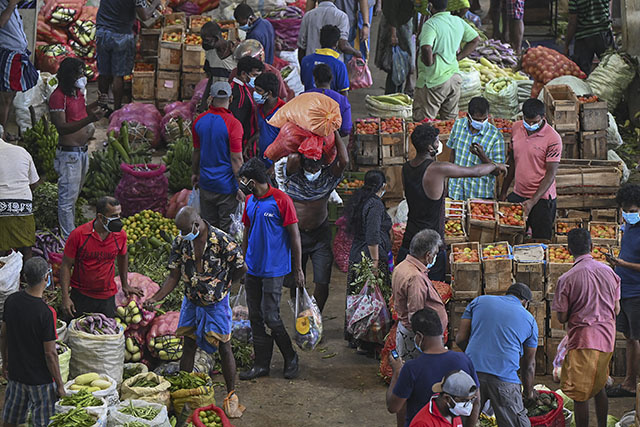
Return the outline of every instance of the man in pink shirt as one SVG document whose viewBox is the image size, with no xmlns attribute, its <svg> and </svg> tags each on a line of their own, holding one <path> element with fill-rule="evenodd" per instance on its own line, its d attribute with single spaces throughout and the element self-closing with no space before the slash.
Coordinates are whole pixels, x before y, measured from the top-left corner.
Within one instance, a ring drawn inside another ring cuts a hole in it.
<svg viewBox="0 0 640 427">
<path fill-rule="evenodd" d="M 565 394 L 574 400 L 576 426 L 589 426 L 589 400 L 595 396 L 597 423 L 599 427 L 605 427 L 607 423 L 608 401 L 605 387 L 609 372 L 609 365 L 614 347 L 616 330 L 615 325 L 616 317 L 620 309 L 620 279 L 609 266 L 593 259 L 590 253 L 592 249 L 591 237 L 586 229 L 578 228 L 570 231 L 568 235 L 568 247 L 575 260 L 573 267 L 560 277 L 551 307 L 561 323 L 568 323 L 568 352 L 564 360 L 561 373 L 561 388 Z"/>
<path fill-rule="evenodd" d="M 528 225 L 531 229 L 532 238 L 538 240 L 550 240 L 552 236 L 553 225 L 556 212 L 556 188 L 555 179 L 561 158 L 562 142 L 560 135 L 545 121 L 545 106 L 542 101 L 535 99 L 529 99 L 524 102 L 522 109 L 524 120 L 514 123 L 512 131 L 512 151 L 508 161 L 509 167 L 509 172 L 503 183 L 500 200 L 507 200 L 513 203 L 522 203 L 525 213 L 528 217 Z M 507 198 L 507 192 L 515 176 L 514 190 Z"/>
</svg>

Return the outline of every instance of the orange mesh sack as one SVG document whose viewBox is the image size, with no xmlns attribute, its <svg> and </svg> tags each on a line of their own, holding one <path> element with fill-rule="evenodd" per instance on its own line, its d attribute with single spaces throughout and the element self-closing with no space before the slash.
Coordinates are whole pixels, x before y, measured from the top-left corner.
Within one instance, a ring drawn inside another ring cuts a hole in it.
<svg viewBox="0 0 640 427">
<path fill-rule="evenodd" d="M 336 101 L 321 93 L 303 93 L 293 99 L 280 108 L 268 122 L 269 124 L 278 128 L 282 128 L 286 122 L 290 122 L 294 123 L 300 127 L 317 135 L 325 137 L 332 134 L 341 127 L 342 121 L 339 105 Z"/>
</svg>

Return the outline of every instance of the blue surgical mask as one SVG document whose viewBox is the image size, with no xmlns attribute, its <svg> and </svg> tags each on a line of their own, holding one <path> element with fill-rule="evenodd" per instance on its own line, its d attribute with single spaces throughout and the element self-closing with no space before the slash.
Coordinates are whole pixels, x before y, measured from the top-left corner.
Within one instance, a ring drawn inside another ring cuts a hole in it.
<svg viewBox="0 0 640 427">
<path fill-rule="evenodd" d="M 267 99 L 267 94 L 261 95 L 256 91 L 253 92 L 253 97 L 254 101 L 258 104 L 263 104 L 265 103 Z"/>
<path fill-rule="evenodd" d="M 529 125 L 526 121 L 523 121 L 523 126 L 524 124 L 525 129 L 531 132 L 537 131 L 541 126 L 542 124 L 542 119 L 541 121 L 533 125 Z"/>
<path fill-rule="evenodd" d="M 256 77 L 250 77 L 250 79 L 248 83 L 247 84 L 249 87 L 254 88 L 255 86 L 255 81 Z"/>
<path fill-rule="evenodd" d="M 416 339 L 417 335 L 415 335 L 414 339 L 414 343 L 416 350 L 422 354 L 424 353 L 420 346 L 417 343 L 415 339 Z"/>
<path fill-rule="evenodd" d="M 480 131 L 483 129 L 487 122 L 487 120 L 482 121 L 478 121 L 473 119 L 470 117 L 469 116 L 470 123 L 473 128 L 479 131 Z"/>
<path fill-rule="evenodd" d="M 431 262 L 426 266 L 428 270 L 429 269 L 430 269 L 435 265 L 437 257 L 436 255 Z"/>
<path fill-rule="evenodd" d="M 53 270 L 49 269 L 48 274 L 48 278 L 46 286 L 46 288 L 49 288 L 52 284 L 52 271 Z"/>
<path fill-rule="evenodd" d="M 634 225 L 640 222 L 640 213 L 636 212 L 626 212 L 622 211 L 622 216 L 626 223 L 630 225 Z"/>
<path fill-rule="evenodd" d="M 192 231 L 188 234 L 187 235 L 183 235 L 182 238 L 189 241 L 193 241 L 199 234 L 199 230 L 195 230 L 197 231 L 194 233 L 195 227 L 195 223 L 193 227 L 192 226 Z"/>
<path fill-rule="evenodd" d="M 312 182 L 318 179 L 321 174 L 322 170 L 318 170 L 317 172 L 313 173 L 306 171 L 304 171 L 305 178 L 309 181 Z"/>
<path fill-rule="evenodd" d="M 246 32 L 250 29 L 250 25 L 248 23 L 244 25 L 238 27 L 239 29 Z"/>
</svg>

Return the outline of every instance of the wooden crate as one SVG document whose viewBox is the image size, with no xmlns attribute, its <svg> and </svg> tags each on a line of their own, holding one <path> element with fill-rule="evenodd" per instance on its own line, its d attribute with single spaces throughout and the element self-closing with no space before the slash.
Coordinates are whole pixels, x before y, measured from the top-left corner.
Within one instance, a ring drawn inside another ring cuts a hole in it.
<svg viewBox="0 0 640 427">
<path fill-rule="evenodd" d="M 562 140 L 562 148 L 561 159 L 580 159 L 580 148 L 578 140 L 578 134 L 575 132 L 559 132 Z"/>
<path fill-rule="evenodd" d="M 498 202 L 498 219 L 496 240 L 500 241 L 504 240 L 509 242 L 509 244 L 513 245 L 523 242 L 527 218 L 523 210 L 522 225 L 510 225 L 503 222 L 505 219 L 500 212 L 500 208 L 509 208 L 515 206 L 521 206 L 520 204 L 505 202 Z"/>
<path fill-rule="evenodd" d="M 578 209 L 585 208 L 607 208 L 616 206 L 616 193 L 602 194 L 572 194 L 558 195 L 557 202 L 557 209 L 572 208 Z"/>
<path fill-rule="evenodd" d="M 545 246 L 541 244 L 528 244 L 524 245 L 517 245 L 513 247 L 513 270 L 515 281 L 527 284 L 531 289 L 534 301 L 542 301 L 545 295 L 546 269 L 546 253 Z"/>
<path fill-rule="evenodd" d="M 450 245 L 454 243 L 460 243 L 467 242 L 468 238 L 465 229 L 465 217 L 445 217 L 445 244 Z M 457 234 L 448 234 L 448 230 L 449 226 L 454 224 L 460 224 L 461 228 L 460 232 Z"/>
<path fill-rule="evenodd" d="M 175 13 L 168 14 L 164 16 L 164 23 L 163 28 L 166 30 L 180 30 L 185 31 L 187 27 L 187 18 L 185 12 L 173 12 Z"/>
<path fill-rule="evenodd" d="M 557 338 L 547 337 L 546 342 L 546 349 L 547 369 L 547 373 L 553 373 L 553 362 L 557 353 L 557 349 L 560 342 L 562 338 Z"/>
<path fill-rule="evenodd" d="M 545 347 L 546 341 L 546 337 L 539 337 L 539 345 L 536 352 L 536 365 L 535 376 L 542 376 L 547 375 L 547 366 L 546 345 Z"/>
<path fill-rule="evenodd" d="M 392 199 L 396 200 L 398 199 L 402 200 L 404 197 L 404 189 L 402 181 L 402 166 L 397 165 L 395 166 L 386 166 L 382 167 L 382 171 L 384 172 L 386 180 L 386 190 L 384 196 L 385 200 Z"/>
<path fill-rule="evenodd" d="M 593 209 L 591 212 L 591 221 L 605 222 L 609 222 L 618 223 L 618 208 L 612 208 L 610 209 Z"/>
<path fill-rule="evenodd" d="M 468 235 L 470 241 L 476 241 L 480 243 L 489 243 L 494 241 L 497 228 L 497 203 L 494 201 L 477 199 L 467 200 L 468 226 Z M 487 204 L 493 204 L 494 214 L 493 219 L 488 216 L 486 218 L 472 217 L 472 211 L 471 206 L 476 203 Z"/>
<path fill-rule="evenodd" d="M 158 58 L 158 70 L 175 71 L 180 71 L 182 63 L 182 39 L 185 33 L 181 32 L 182 37 L 179 42 L 169 41 L 163 41 L 162 38 L 159 45 Z M 175 32 L 178 30 L 174 30 L 170 32 Z M 163 34 L 164 36 L 164 29 Z"/>
<path fill-rule="evenodd" d="M 547 254 L 547 261 L 548 259 L 547 268 L 547 285 L 545 295 L 546 299 L 552 300 L 554 295 L 558 280 L 560 276 L 570 270 L 573 265 L 573 261 L 566 263 L 560 263 L 553 261 L 549 256 L 549 250 L 556 247 L 564 247 L 566 250 L 566 245 L 550 244 L 552 245 L 548 245 Z"/>
<path fill-rule="evenodd" d="M 615 340 L 615 346 L 614 351 L 612 357 L 610 368 L 610 375 L 614 377 L 625 377 L 626 373 L 626 350 L 627 344 L 626 340 Z"/>
<path fill-rule="evenodd" d="M 530 301 L 528 310 L 533 316 L 536 322 L 538 329 L 539 342 L 545 335 L 546 330 L 547 310 L 547 301 Z"/>
<path fill-rule="evenodd" d="M 140 51 L 141 55 L 145 58 L 157 58 L 159 53 L 159 46 L 161 34 L 161 29 L 146 29 L 142 28 L 140 35 Z"/>
<path fill-rule="evenodd" d="M 452 287 L 455 299 L 472 299 L 482 294 L 482 272 L 480 260 L 473 262 L 459 262 L 455 261 L 455 253 L 467 249 L 476 250 L 479 257 L 480 249 L 478 242 L 470 242 L 468 243 L 454 243 L 451 245 L 450 260 L 450 264 L 452 279 Z"/>
<path fill-rule="evenodd" d="M 563 338 L 566 334 L 566 325 L 559 322 L 557 318 L 557 314 L 551 310 L 552 301 L 549 301 L 548 327 L 548 336 L 555 338 Z"/>
<path fill-rule="evenodd" d="M 204 50 L 201 45 L 188 45 L 184 44 L 182 48 L 182 70 L 185 72 L 194 73 L 202 71 L 205 63 L 205 54 Z"/>
<path fill-rule="evenodd" d="M 163 70 L 157 72 L 156 87 L 156 99 L 159 101 L 177 101 L 180 93 L 180 72 L 162 71 Z"/>
<path fill-rule="evenodd" d="M 135 71 L 135 68 L 132 75 L 132 97 L 134 101 L 143 100 L 155 100 L 156 78 L 156 71 Z"/>
<path fill-rule="evenodd" d="M 580 138 L 581 158 L 584 159 L 607 160 L 607 139 L 606 130 L 601 130 L 599 131 L 586 131 L 580 132 Z"/>
<path fill-rule="evenodd" d="M 453 243 L 460 243 L 468 241 L 468 237 L 466 231 L 466 211 L 465 207 L 466 205 L 464 201 L 455 201 L 447 198 L 445 201 L 445 242 L 448 246 Z M 455 235 L 447 234 L 447 225 L 450 221 L 460 223 L 462 226 L 462 235 Z"/>
<path fill-rule="evenodd" d="M 405 135 L 402 133 L 388 134 L 380 133 L 380 165 L 400 165 L 404 164 L 407 152 Z"/>
<path fill-rule="evenodd" d="M 190 100 L 194 93 L 196 85 L 204 78 L 206 78 L 206 74 L 204 72 L 194 73 L 190 73 L 184 72 L 181 77 L 181 100 Z"/>
<path fill-rule="evenodd" d="M 570 86 L 566 85 L 547 85 L 544 89 L 544 97 L 546 109 L 545 117 L 557 131 L 577 132 L 579 129 L 579 101 Z"/>
<path fill-rule="evenodd" d="M 448 306 L 449 308 L 449 337 L 454 341 L 459 328 L 462 317 L 466 308 L 468 304 L 472 300 L 460 300 L 456 299 L 449 302 Z"/>
<path fill-rule="evenodd" d="M 508 249 L 508 255 L 500 255 L 493 258 L 482 256 L 483 281 L 485 294 L 504 294 L 513 283 L 512 272 L 512 258 L 511 249 L 507 241 L 502 241 L 493 243 L 489 245 L 482 245 L 481 248 L 483 250 L 489 246 L 506 245 Z"/>
<path fill-rule="evenodd" d="M 209 16 L 203 15 L 193 15 L 188 18 L 188 30 L 192 33 L 199 34 L 204 23 L 209 22 L 213 19 Z"/>
<path fill-rule="evenodd" d="M 595 245 L 610 245 L 614 246 L 619 244 L 620 238 L 620 229 L 617 223 L 592 221 L 588 225 L 588 229 L 591 234 L 592 242 Z M 613 238 L 598 237 L 594 229 L 599 226 L 613 227 L 615 231 L 615 234 Z"/>
<path fill-rule="evenodd" d="M 608 109 L 606 100 L 592 103 L 580 103 L 580 123 L 582 131 L 593 131 L 606 130 L 608 127 Z"/>
<path fill-rule="evenodd" d="M 375 166 L 379 165 L 380 154 L 379 149 L 379 126 L 380 120 L 377 118 L 364 119 L 356 120 L 355 127 L 356 131 L 355 140 L 355 161 L 357 165 L 370 166 Z M 376 133 L 372 134 L 359 133 L 359 126 L 375 126 Z"/>
<path fill-rule="evenodd" d="M 222 31 L 223 38 L 226 40 L 233 40 L 231 41 L 239 40 L 238 23 L 234 20 L 218 20 L 217 23 L 221 27 Z"/>
<path fill-rule="evenodd" d="M 574 228 L 582 228 L 583 222 L 582 218 L 556 218 L 554 229 L 554 242 L 560 244 L 567 244 L 567 239 L 568 231 Z M 566 233 L 564 230 L 564 225 L 568 226 L 568 230 Z"/>
<path fill-rule="evenodd" d="M 562 159 L 556 177 L 556 186 L 559 195 L 591 194 L 595 195 L 616 193 L 620 186 L 620 182 L 622 174 L 622 168 L 619 162 L 615 161 L 581 159 Z M 582 208 L 582 206 L 567 206 L 567 208 Z"/>
</svg>

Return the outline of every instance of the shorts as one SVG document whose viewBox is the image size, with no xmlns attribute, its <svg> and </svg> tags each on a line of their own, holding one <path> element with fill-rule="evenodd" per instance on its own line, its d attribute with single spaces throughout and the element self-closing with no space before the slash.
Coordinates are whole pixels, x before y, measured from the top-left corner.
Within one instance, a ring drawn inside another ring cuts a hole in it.
<svg viewBox="0 0 640 427">
<path fill-rule="evenodd" d="M 29 60 L 30 52 L 21 53 L 0 47 L 0 68 L 4 71 L 0 78 L 0 92 L 24 92 L 32 88 L 37 84 L 39 76 L 37 69 Z"/>
<path fill-rule="evenodd" d="M 502 381 L 495 376 L 487 373 L 477 372 L 478 379 L 480 383 L 481 407 L 484 407 L 487 400 L 491 401 L 491 406 L 494 411 L 496 417 L 497 423 L 500 427 L 530 427 L 531 423 L 528 417 L 522 398 L 521 385 Z"/>
<path fill-rule="evenodd" d="M 300 237 L 302 249 L 302 265 L 303 271 L 306 271 L 306 265 L 309 259 L 311 259 L 313 270 L 313 280 L 315 284 L 326 285 L 330 284 L 333 259 L 333 255 L 331 243 L 332 233 L 328 221 L 326 221 L 315 230 L 304 230 L 300 229 Z M 293 287 L 293 274 L 288 274 L 285 281 L 285 286 L 289 288 Z"/>
<path fill-rule="evenodd" d="M 513 20 L 522 20 L 524 16 L 524 6 L 525 0 L 504 0 L 506 9 L 507 17 Z"/>
<path fill-rule="evenodd" d="M 527 225 L 532 231 L 532 238 L 534 239 L 551 240 L 553 235 L 553 226 L 556 215 L 556 199 L 540 199 L 532 209 L 528 216 Z M 513 203 L 521 203 L 529 199 L 520 196 L 513 192 L 507 197 L 507 201 Z"/>
<path fill-rule="evenodd" d="M 200 187 L 200 205 L 201 217 L 215 227 L 229 234 L 232 223 L 231 214 L 235 214 L 239 203 L 236 198 L 236 194 L 221 194 L 208 191 Z"/>
<path fill-rule="evenodd" d="M 584 402 L 589 400 L 601 391 L 605 387 L 609 374 L 609 362 L 611 361 L 612 353 L 607 353 L 592 349 L 575 349 L 567 351 L 561 370 L 561 388 L 564 393 L 575 401 Z"/>
<path fill-rule="evenodd" d="M 55 383 L 39 385 L 28 385 L 9 380 L 6 389 L 3 416 L 3 422 L 10 424 L 22 424 L 26 423 L 29 411 L 31 411 L 31 420 L 34 426 L 39 427 L 48 426 L 50 417 L 55 414 L 55 403 L 58 398 Z"/>
<path fill-rule="evenodd" d="M 190 338 L 194 340 L 199 348 L 210 354 L 216 352 L 220 344 L 229 342 L 231 338 L 232 320 L 232 311 L 229 304 L 229 295 L 227 294 L 221 301 L 205 306 L 199 306 L 184 297 L 182 303 L 176 336 L 182 336 Z"/>
<path fill-rule="evenodd" d="M 614 38 L 611 29 L 600 33 L 575 40 L 573 59 L 583 72 L 590 74 L 593 63 L 594 56 L 600 57 L 608 48 L 614 46 Z"/>
<path fill-rule="evenodd" d="M 616 321 L 616 327 L 617 331 L 623 333 L 627 339 L 640 340 L 640 297 L 633 297 L 629 298 L 622 298 L 620 301 L 620 312 L 617 316 Z"/>
<path fill-rule="evenodd" d="M 135 53 L 135 38 L 133 34 L 121 34 L 110 31 L 100 27 L 96 32 L 96 54 L 98 71 L 100 75 L 122 77 L 131 74 L 133 70 Z"/>
<path fill-rule="evenodd" d="M 458 105 L 461 91 L 462 78 L 459 73 L 455 73 L 446 82 L 434 87 L 417 87 L 414 94 L 413 113 L 413 121 L 420 122 L 426 118 L 435 119 L 438 113 L 441 120 L 457 119 L 459 109 Z"/>
<path fill-rule="evenodd" d="M 35 245 L 35 233 L 36 231 L 34 215 L 28 215 L 24 216 L 0 216 L 0 251 L 7 251 L 11 249 L 16 249 L 20 248 L 31 247 Z"/>
</svg>

